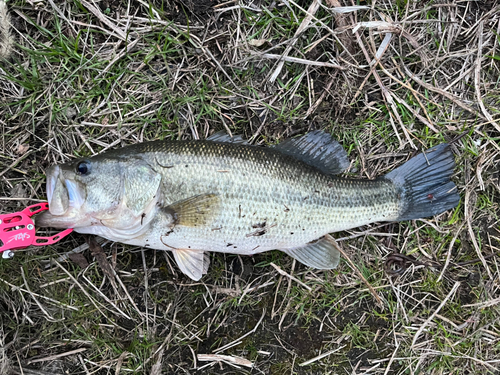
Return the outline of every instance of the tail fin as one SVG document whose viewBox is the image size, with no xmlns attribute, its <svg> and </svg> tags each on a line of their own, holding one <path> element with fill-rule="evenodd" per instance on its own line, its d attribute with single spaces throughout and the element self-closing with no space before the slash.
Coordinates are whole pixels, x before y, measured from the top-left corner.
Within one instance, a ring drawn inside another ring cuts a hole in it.
<svg viewBox="0 0 500 375">
<path fill-rule="evenodd" d="M 448 144 L 440 144 L 411 159 L 403 165 L 391 172 L 387 174 L 384 178 L 391 180 L 401 191 L 402 207 L 397 221 L 416 219 L 427 217 L 439 214 L 457 206 L 460 198 L 457 192 L 456 186 L 450 179 L 455 166 L 454 158 L 452 153 Z"/>
<path fill-rule="evenodd" d="M 14 43 L 13 38 L 11 34 L 10 28 L 11 24 L 10 21 L 10 17 L 7 11 L 7 6 L 5 0 L 0 0 L 0 59 L 7 59 L 10 55 L 13 49 L 13 45 Z"/>
</svg>

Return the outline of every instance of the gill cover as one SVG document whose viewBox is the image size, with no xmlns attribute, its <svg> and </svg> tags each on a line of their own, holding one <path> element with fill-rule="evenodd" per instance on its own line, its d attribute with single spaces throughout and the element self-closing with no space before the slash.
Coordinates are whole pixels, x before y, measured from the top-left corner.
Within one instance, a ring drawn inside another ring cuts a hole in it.
<svg viewBox="0 0 500 375">
<path fill-rule="evenodd" d="M 129 159 L 124 174 L 124 202 L 130 211 L 136 216 L 142 215 L 142 214 L 153 202 L 157 202 L 160 194 L 161 175 L 152 169 L 147 163 L 139 159 L 131 161 Z"/>
</svg>

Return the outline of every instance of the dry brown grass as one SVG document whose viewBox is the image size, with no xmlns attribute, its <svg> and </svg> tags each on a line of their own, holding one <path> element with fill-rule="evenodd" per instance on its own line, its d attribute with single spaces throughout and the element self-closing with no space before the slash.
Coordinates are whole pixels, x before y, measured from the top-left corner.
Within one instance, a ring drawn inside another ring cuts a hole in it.
<svg viewBox="0 0 500 375">
<path fill-rule="evenodd" d="M 44 199 L 44 169 L 50 165 L 124 145 L 160 138 L 203 138 L 218 129 L 245 136 L 257 144 L 270 143 L 320 127 L 336 135 L 352 158 L 351 174 L 361 178 L 374 178 L 401 164 L 417 151 L 444 141 L 452 142 L 457 162 L 455 178 L 462 198 L 459 208 L 438 217 L 404 223 L 371 225 L 334 236 L 352 262 L 345 262 L 335 271 L 310 270 L 276 251 L 249 258 L 214 253 L 209 274 L 197 284 L 180 274 L 169 254 L 101 241 L 102 248 L 76 234 L 52 247 L 17 251 L 13 260 L 0 260 L 0 372 L 8 374 L 56 374 L 197 373 L 332 374 L 441 374 L 498 373 L 500 369 L 499 276 L 497 254 L 500 250 L 500 125 L 500 6 L 497 1 L 424 2 L 379 0 L 338 13 L 332 7 L 354 5 L 343 0 L 224 2 L 201 0 L 177 1 L 80 1 L 9 1 L 16 46 L 10 60 L 0 61 L 0 112 L 1 138 L 0 209 L 7 213 Z"/>
</svg>

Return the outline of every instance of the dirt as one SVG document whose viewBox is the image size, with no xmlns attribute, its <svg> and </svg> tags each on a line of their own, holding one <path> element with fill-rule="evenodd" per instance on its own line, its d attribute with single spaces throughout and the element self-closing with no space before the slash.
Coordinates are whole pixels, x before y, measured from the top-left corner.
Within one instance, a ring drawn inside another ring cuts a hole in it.
<svg viewBox="0 0 500 375">
<path fill-rule="evenodd" d="M 380 357 L 374 351 L 356 347 L 354 347 L 347 352 L 346 355 L 349 359 L 351 365 L 355 367 L 359 367 L 370 366 L 369 359 L 376 359 Z"/>
<path fill-rule="evenodd" d="M 162 2 L 163 6 L 158 8 L 165 10 L 165 17 L 172 20 L 177 23 L 183 25 L 193 25 L 194 22 L 201 23 L 206 23 L 208 19 L 214 17 L 213 7 L 223 2 L 224 1 L 210 0 L 169 0 Z"/>
<path fill-rule="evenodd" d="M 458 295 L 460 300 L 460 303 L 464 305 L 471 304 L 477 302 L 477 295 L 476 291 L 478 286 L 479 286 L 481 281 L 481 275 L 477 272 L 471 272 L 470 274 L 464 277 L 460 278 L 461 285 L 458 291 Z"/>
<path fill-rule="evenodd" d="M 319 332 L 320 323 L 316 321 L 308 322 L 300 320 L 296 322 L 284 321 L 290 325 L 280 331 L 278 325 L 280 316 L 271 321 L 269 311 L 267 311 L 265 317 L 256 332 L 244 338 L 240 344 L 220 354 L 241 356 L 247 358 L 253 358 L 259 367 L 264 370 L 266 361 L 272 358 L 274 371 L 271 367 L 269 373 L 277 373 L 278 369 L 290 366 L 294 356 L 296 364 L 312 358 L 320 354 L 322 348 L 330 333 L 325 331 Z M 255 309 L 249 314 L 247 310 L 238 314 L 233 310 L 231 318 L 226 321 L 223 326 L 218 329 L 216 334 L 211 335 L 198 345 L 196 353 L 212 353 L 216 348 L 221 347 L 237 339 L 255 327 L 263 312 L 259 309 Z M 306 369 L 295 366 L 294 370 L 299 374 L 309 374 L 310 372 Z M 209 370 L 208 374 L 219 373 L 217 369 Z M 268 352 L 270 355 L 260 354 L 256 350 Z"/>
</svg>

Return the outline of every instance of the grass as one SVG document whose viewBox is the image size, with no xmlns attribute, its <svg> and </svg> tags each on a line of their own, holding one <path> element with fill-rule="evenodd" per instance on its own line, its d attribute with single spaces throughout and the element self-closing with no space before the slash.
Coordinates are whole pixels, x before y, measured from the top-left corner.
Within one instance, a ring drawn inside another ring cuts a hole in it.
<svg viewBox="0 0 500 375">
<path fill-rule="evenodd" d="M 180 274 L 170 254 L 103 242 L 103 251 L 116 277 L 106 274 L 104 261 L 89 250 L 82 235 L 74 234 L 55 245 L 16 251 L 14 259 L 0 261 L 0 373 L 13 374 L 182 374 L 186 373 L 343 374 L 441 374 L 496 373 L 500 370 L 499 281 L 498 254 L 500 247 L 500 189 L 498 166 L 500 161 L 499 74 L 498 2 L 421 3 L 406 1 L 361 2 L 376 8 L 340 15 L 331 12 L 334 0 L 323 2 L 305 32 L 294 37 L 311 2 L 257 3 L 186 1 L 126 2 L 57 1 L 42 3 L 8 1 L 16 44 L 11 57 L 0 62 L 0 123 L 2 130 L 0 161 L 0 210 L 11 213 L 45 198 L 45 170 L 49 165 L 146 140 L 203 138 L 220 129 L 251 138 L 255 144 L 271 144 L 317 128 L 331 132 L 343 145 L 352 161 L 349 176 L 370 179 L 387 173 L 418 151 L 451 140 L 457 163 L 455 180 L 461 196 L 460 206 L 435 218 L 399 223 L 380 223 L 333 235 L 378 296 L 381 304 L 346 259 L 333 272 L 309 269 L 278 251 L 249 257 L 212 253 L 209 273 L 198 283 Z M 391 21 L 392 39 L 377 65 L 370 64 L 389 29 L 362 26 L 354 33 L 353 28 L 358 22 Z M 274 84 L 269 81 L 279 62 L 261 54 L 282 56 L 287 46 L 294 44 L 287 56 L 303 59 L 307 63 L 285 62 Z M 225 355 L 244 362 L 202 362 L 197 359 L 202 354 Z M 408 257 L 392 264 L 399 274 L 385 269 L 397 252 Z M 338 64 L 343 70 L 314 65 L 310 62 Z M 83 251 L 62 259 L 58 257 L 82 246 Z"/>
</svg>

